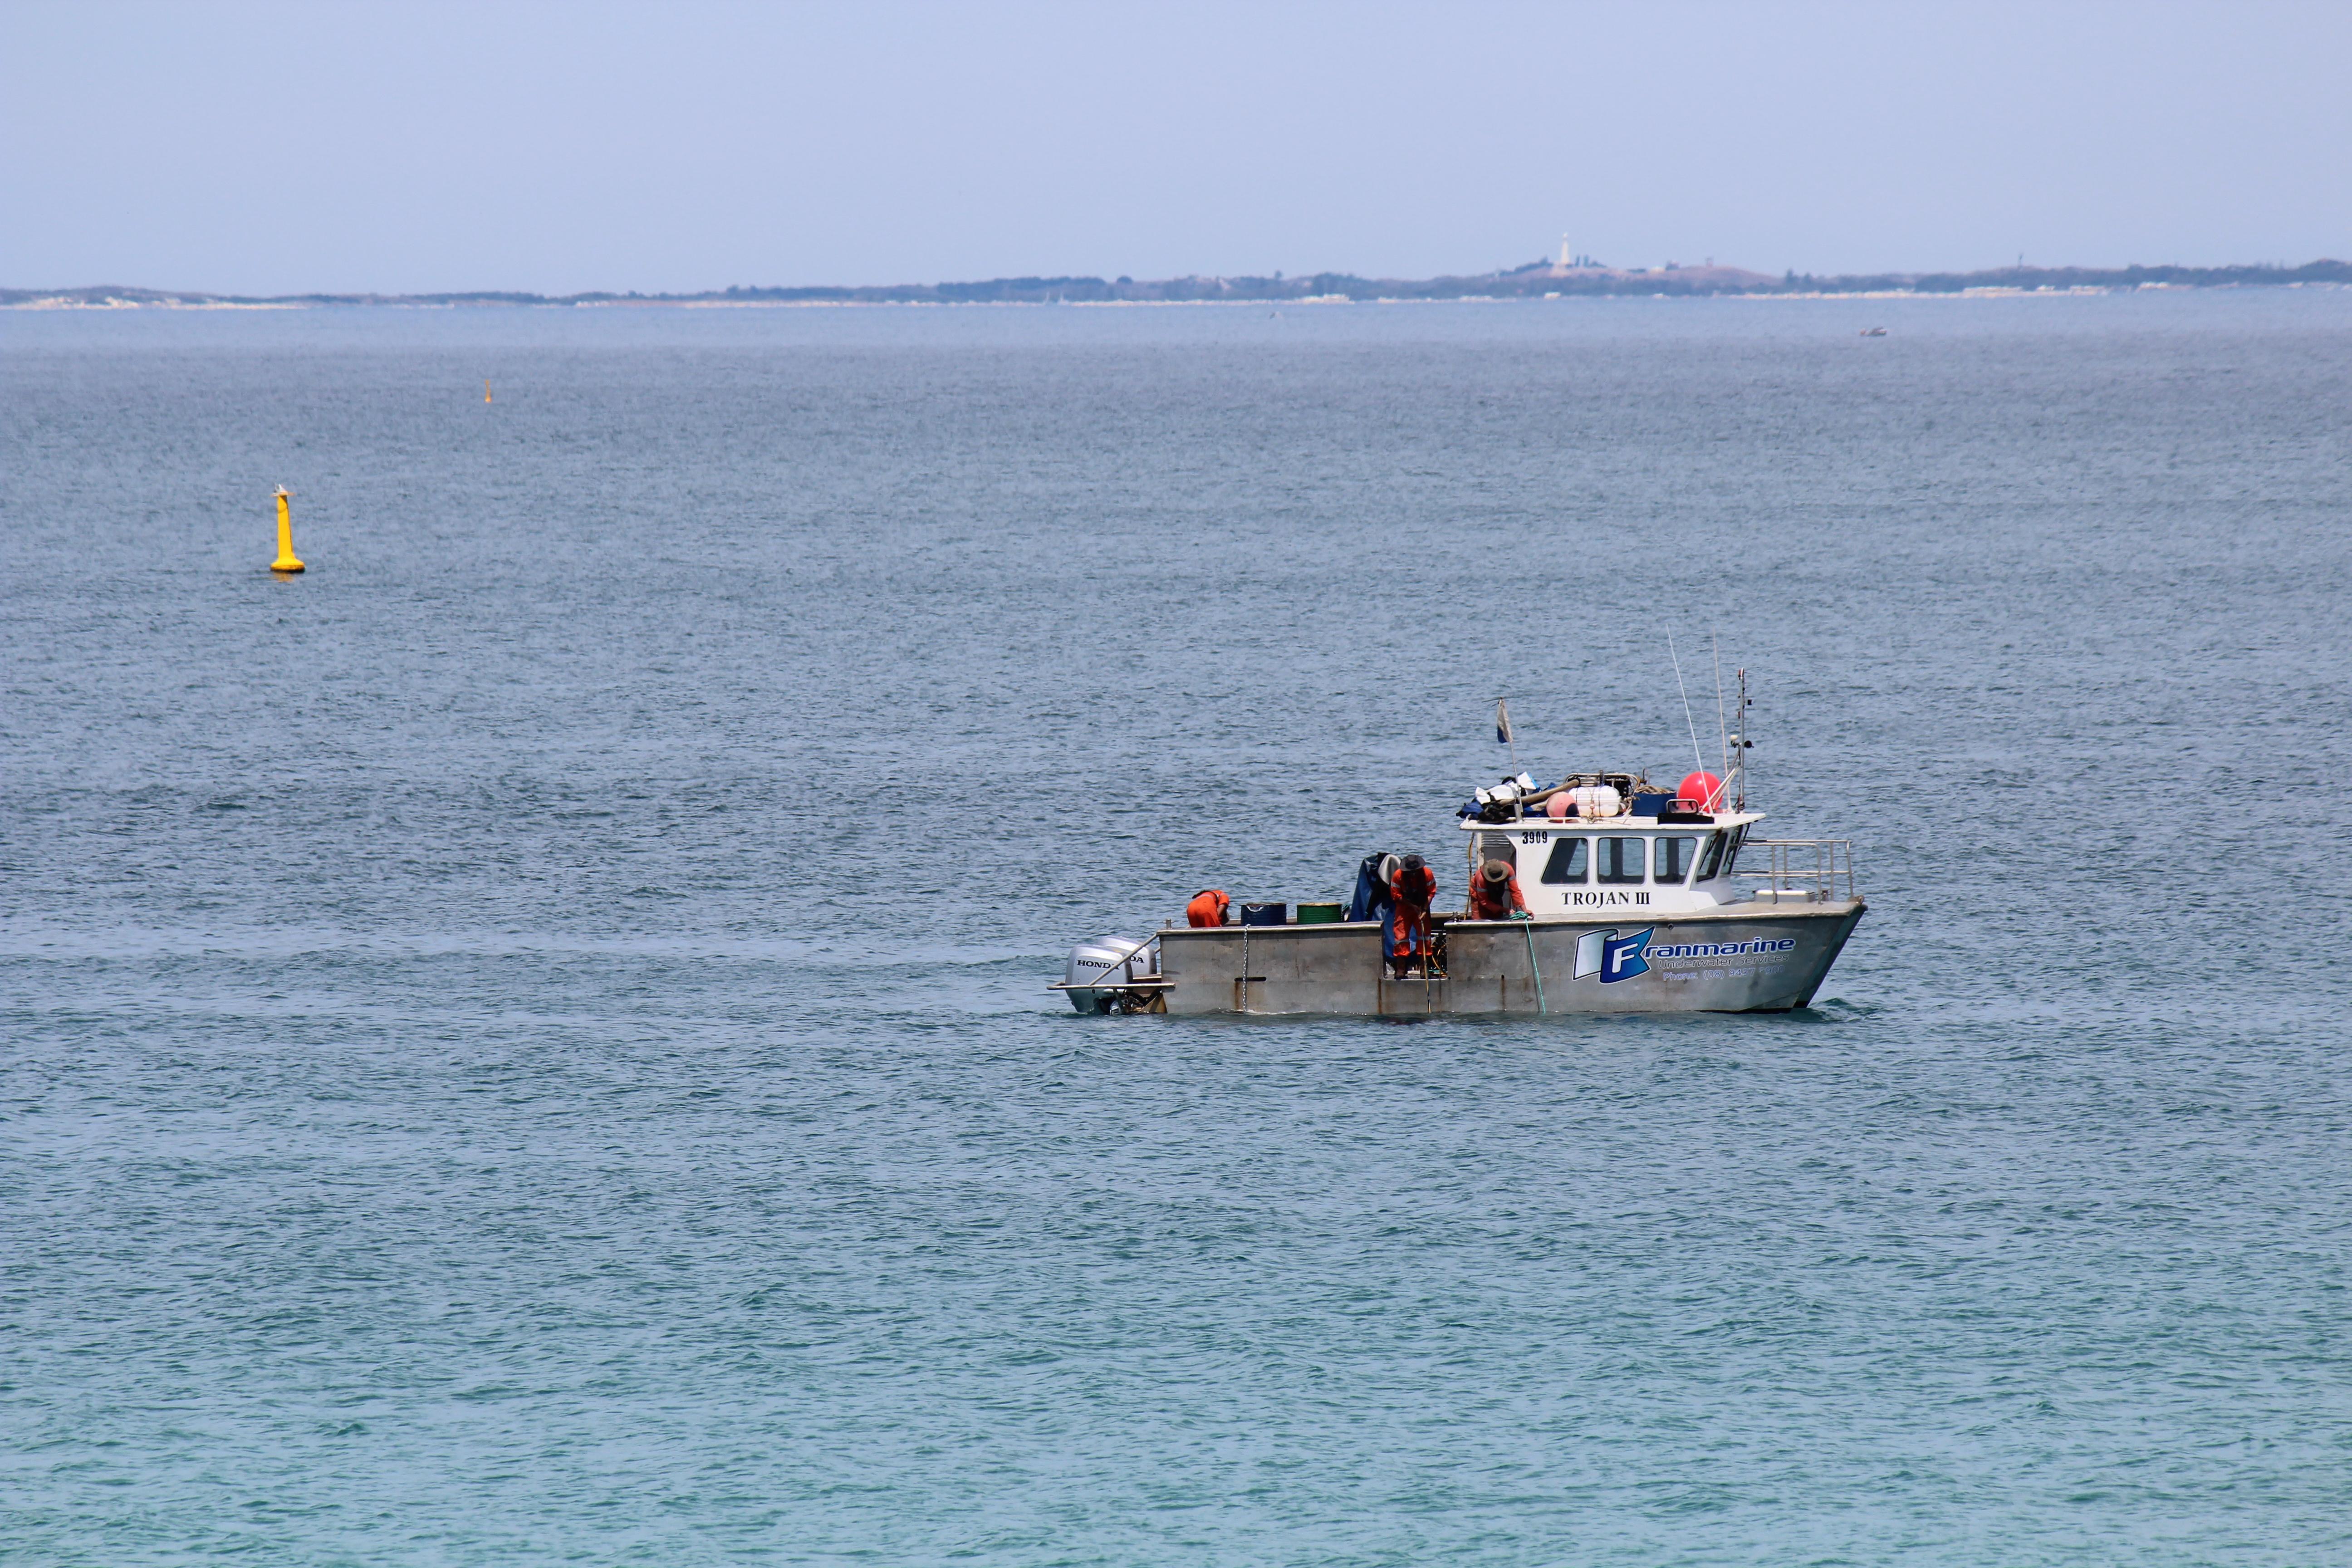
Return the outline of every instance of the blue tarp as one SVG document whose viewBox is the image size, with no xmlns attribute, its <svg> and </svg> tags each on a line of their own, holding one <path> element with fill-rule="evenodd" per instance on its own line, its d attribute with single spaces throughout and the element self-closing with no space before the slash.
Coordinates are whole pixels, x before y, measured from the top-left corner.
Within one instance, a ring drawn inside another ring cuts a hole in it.
<svg viewBox="0 0 2352 1568">
<path fill-rule="evenodd" d="M 1386 852 L 1373 852 L 1360 862 L 1354 892 L 1346 918 L 1351 921 L 1378 920 L 1383 923 L 1382 942 L 1384 956 L 1388 954 L 1390 942 L 1389 916 L 1392 903 L 1391 890 L 1381 874 L 1382 864 L 1388 858 Z"/>
</svg>

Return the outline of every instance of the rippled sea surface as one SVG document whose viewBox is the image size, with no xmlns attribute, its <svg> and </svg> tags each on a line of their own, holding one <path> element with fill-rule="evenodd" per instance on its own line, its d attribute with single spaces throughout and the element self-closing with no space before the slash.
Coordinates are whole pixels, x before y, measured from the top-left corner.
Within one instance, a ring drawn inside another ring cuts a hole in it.
<svg viewBox="0 0 2352 1568">
<path fill-rule="evenodd" d="M 2352 1028 L 2345 953 L 2352 881 L 2352 292 L 2275 291 L 2057 300 L 1572 302 L 1388 307 L 35 314 L 0 315 L 0 1546 L 9 1563 L 1943 1564 L 2342 1563 L 2352 1555 Z M 1527 767 L 1682 770 L 1715 740 L 1713 645 L 1756 689 L 1754 792 L 1779 833 L 1852 837 L 1871 910 L 1812 1010 L 1787 1016 L 1434 1022 L 1080 1019 L 1043 989 L 1076 938 L 1149 929 L 1213 883 L 1244 898 L 1339 897 L 1367 850 L 1421 848 L 1461 887 L 1454 804 L 1506 766 L 1489 715 L 1509 695 Z M 268 576 L 277 485 L 293 489 L 302 579 Z"/>
</svg>

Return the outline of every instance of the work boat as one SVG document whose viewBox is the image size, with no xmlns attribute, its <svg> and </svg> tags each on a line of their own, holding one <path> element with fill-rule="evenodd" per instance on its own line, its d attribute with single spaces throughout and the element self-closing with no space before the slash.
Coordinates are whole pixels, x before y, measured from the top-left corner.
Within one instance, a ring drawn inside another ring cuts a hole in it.
<svg viewBox="0 0 2352 1568">
<path fill-rule="evenodd" d="M 1426 956 L 1399 963 L 1386 953 L 1384 921 L 1365 918 L 1361 889 L 1384 884 L 1369 858 L 1356 906 L 1240 904 L 1238 923 L 1164 927 L 1148 939 L 1097 938 L 1072 952 L 1060 990 L 1080 1012 L 1361 1016 L 1776 1012 L 1808 1006 L 1863 913 L 1848 841 L 1772 839 L 1756 832 L 1765 814 L 1721 805 L 1726 787 L 1702 769 L 1673 791 L 1654 790 L 1640 775 L 1588 773 L 1539 791 L 1526 774 L 1479 792 L 1458 816 L 1469 875 L 1497 859 L 1511 869 L 1527 908 L 1501 920 L 1433 910 Z"/>
</svg>

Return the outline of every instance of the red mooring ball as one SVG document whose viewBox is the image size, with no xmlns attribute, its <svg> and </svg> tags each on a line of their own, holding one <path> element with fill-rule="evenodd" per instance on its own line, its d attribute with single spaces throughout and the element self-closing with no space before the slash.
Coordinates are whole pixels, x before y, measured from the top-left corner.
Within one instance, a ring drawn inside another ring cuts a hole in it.
<svg viewBox="0 0 2352 1568">
<path fill-rule="evenodd" d="M 1696 771 L 1685 777 L 1677 787 L 1676 799 L 1696 802 L 1699 810 L 1713 811 L 1722 807 L 1723 784 L 1715 774 L 1705 771 Z"/>
</svg>

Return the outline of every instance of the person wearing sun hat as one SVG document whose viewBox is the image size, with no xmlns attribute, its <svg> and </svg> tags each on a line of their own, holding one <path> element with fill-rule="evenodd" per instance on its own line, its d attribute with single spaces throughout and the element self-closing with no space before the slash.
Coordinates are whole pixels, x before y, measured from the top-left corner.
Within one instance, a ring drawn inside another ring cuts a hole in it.
<svg viewBox="0 0 2352 1568">
<path fill-rule="evenodd" d="M 1407 854 L 1391 877 L 1391 908 L 1385 944 L 1395 973 L 1402 976 L 1425 963 L 1430 932 L 1430 909 L 1436 889 L 1436 878 L 1417 854 Z"/>
<path fill-rule="evenodd" d="M 1472 884 L 1468 905 L 1468 919 L 1483 921 L 1509 919 L 1514 912 L 1526 913 L 1528 907 L 1514 871 L 1508 864 L 1498 858 L 1486 861 Z"/>
</svg>

